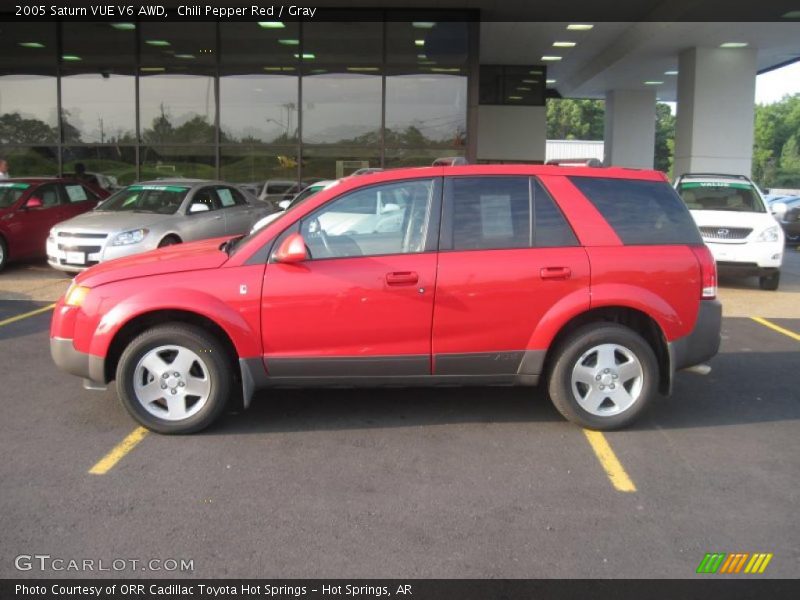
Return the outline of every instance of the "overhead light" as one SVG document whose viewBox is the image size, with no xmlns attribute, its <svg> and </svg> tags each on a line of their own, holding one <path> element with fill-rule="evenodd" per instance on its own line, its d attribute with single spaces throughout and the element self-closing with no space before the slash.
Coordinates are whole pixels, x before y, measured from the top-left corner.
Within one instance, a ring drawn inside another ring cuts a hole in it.
<svg viewBox="0 0 800 600">
<path fill-rule="evenodd" d="M 523 79 L 522 82 L 525 83 L 530 84 L 534 84 L 538 83 L 538 80 L 528 79 Z"/>
<path fill-rule="evenodd" d="M 266 71 L 293 71 L 296 69 L 293 67 L 288 67 L 270 66 L 266 66 L 262 68 Z"/>
<path fill-rule="evenodd" d="M 39 42 L 19 42 L 18 45 L 25 48 L 43 48 L 46 46 L 45 45 Z"/>
<path fill-rule="evenodd" d="M 278 42 L 279 44 L 293 46 L 299 45 L 299 40 L 297 39 L 279 39 Z"/>
<path fill-rule="evenodd" d="M 425 45 L 425 40 L 423 39 L 417 39 L 413 41 L 415 42 L 414 43 L 417 47 L 421 47 Z"/>
<path fill-rule="evenodd" d="M 163 72 L 166 70 L 165 67 L 140 67 L 140 71 L 145 72 Z"/>
<path fill-rule="evenodd" d="M 547 79 L 546 82 L 548 84 L 554 84 L 558 81 L 555 79 Z"/>
<path fill-rule="evenodd" d="M 749 43 L 745 42 L 726 42 L 721 44 L 720 43 L 720 48 L 740 48 L 747 47 Z"/>
<path fill-rule="evenodd" d="M 668 71 L 665 71 L 664 74 L 670 76 L 674 76 L 678 75 L 679 72 L 676 70 L 672 70 Z"/>
<path fill-rule="evenodd" d="M 550 55 L 546 55 L 541 57 L 541 60 L 546 61 L 558 61 L 563 60 L 561 56 Z"/>
<path fill-rule="evenodd" d="M 566 28 L 567 30 L 578 31 L 585 31 L 593 29 L 594 25 L 592 24 L 569 24 Z"/>
<path fill-rule="evenodd" d="M 347 67 L 347 70 L 353 72 L 376 72 L 380 70 L 378 67 Z"/>
<path fill-rule="evenodd" d="M 658 81 L 653 80 L 649 81 L 644 81 L 643 83 L 646 85 L 661 85 L 665 82 L 661 81 Z"/>
<path fill-rule="evenodd" d="M 566 48 L 571 48 L 577 46 L 576 42 L 566 41 L 557 41 L 553 43 L 553 47 Z"/>
<path fill-rule="evenodd" d="M 72 62 L 81 61 L 82 59 L 80 56 L 72 54 L 66 54 L 61 57 L 63 61 Z"/>
<path fill-rule="evenodd" d="M 169 42 L 165 40 L 145 40 L 146 44 L 151 46 L 160 47 L 171 46 L 170 42 Z"/>
<path fill-rule="evenodd" d="M 302 55 L 302 59 L 305 60 L 311 60 L 316 58 L 315 54 L 311 53 L 303 53 Z M 294 58 L 301 58 L 301 54 L 293 54 Z"/>
<path fill-rule="evenodd" d="M 781 18 L 790 19 L 800 19 L 800 10 L 794 10 L 786 13 L 781 16 Z"/>
<path fill-rule="evenodd" d="M 412 25 L 414 28 L 423 29 L 430 29 L 434 27 L 436 23 L 434 22 L 413 22 Z"/>
<path fill-rule="evenodd" d="M 417 57 L 418 60 L 425 60 L 427 59 L 427 55 L 425 54 L 418 54 Z"/>
<path fill-rule="evenodd" d="M 528 72 L 530 73 L 528 74 L 535 75 L 541 75 L 543 74 L 541 70 L 532 70 Z"/>
<path fill-rule="evenodd" d="M 432 72 L 447 73 L 452 73 L 461 72 L 461 69 L 456 67 L 454 68 L 433 67 L 429 70 Z"/>
<path fill-rule="evenodd" d="M 516 90 L 519 91 L 531 91 L 531 89 L 533 88 L 520 86 L 521 87 L 516 87 Z"/>
<path fill-rule="evenodd" d="M 521 100 L 524 98 L 521 96 L 510 96 L 509 95 L 508 100 Z"/>
<path fill-rule="evenodd" d="M 419 64 L 422 65 L 432 65 L 436 64 L 436 61 L 430 60 L 427 60 L 423 61 L 419 61 Z"/>
<path fill-rule="evenodd" d="M 281 29 L 285 28 L 285 24 L 282 22 L 258 22 L 258 26 L 262 28 L 269 29 Z"/>
<path fill-rule="evenodd" d="M 196 57 L 195 55 L 191 54 L 176 54 L 174 55 L 176 58 L 187 59 L 195 59 Z"/>
<path fill-rule="evenodd" d="M 126 31 L 135 30 L 137 26 L 133 23 L 127 22 L 120 22 L 118 23 L 111 23 L 110 26 L 117 30 Z"/>
</svg>

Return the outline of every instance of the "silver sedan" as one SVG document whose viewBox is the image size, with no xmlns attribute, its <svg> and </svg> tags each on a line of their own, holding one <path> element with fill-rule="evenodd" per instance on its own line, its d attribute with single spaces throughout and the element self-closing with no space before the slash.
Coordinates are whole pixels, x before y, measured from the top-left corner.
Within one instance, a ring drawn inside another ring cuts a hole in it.
<svg viewBox="0 0 800 600">
<path fill-rule="evenodd" d="M 94 210 L 58 224 L 51 229 L 47 243 L 48 262 L 53 268 L 68 272 L 78 272 L 100 262 L 143 252 L 168 245 L 195 240 L 248 233 L 254 223 L 274 210 L 234 185 L 206 180 L 175 179 L 139 183 L 126 187 L 107 199 Z"/>
</svg>

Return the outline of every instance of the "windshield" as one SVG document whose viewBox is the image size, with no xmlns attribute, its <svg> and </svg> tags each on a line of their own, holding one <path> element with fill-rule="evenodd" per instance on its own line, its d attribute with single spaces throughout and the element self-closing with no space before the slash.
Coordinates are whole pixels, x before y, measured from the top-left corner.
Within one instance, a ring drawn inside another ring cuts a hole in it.
<svg viewBox="0 0 800 600">
<path fill-rule="evenodd" d="M 183 201 L 189 188 L 184 186 L 154 185 L 132 185 L 111 196 L 96 209 L 100 211 L 122 211 L 143 212 L 159 214 L 172 214 L 176 213 Z"/>
<path fill-rule="evenodd" d="M 13 205 L 30 185 L 23 183 L 0 183 L 0 208 L 7 208 Z"/>
<path fill-rule="evenodd" d="M 756 191 L 750 183 L 729 182 L 686 182 L 679 185 L 679 193 L 686 206 L 691 210 L 701 210 L 766 213 L 762 200 Z"/>
</svg>

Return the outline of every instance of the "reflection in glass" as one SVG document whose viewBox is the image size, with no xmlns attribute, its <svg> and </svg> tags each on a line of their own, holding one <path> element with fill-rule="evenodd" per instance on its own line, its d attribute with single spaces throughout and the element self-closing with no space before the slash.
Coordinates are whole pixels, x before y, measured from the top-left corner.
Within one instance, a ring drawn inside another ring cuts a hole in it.
<svg viewBox="0 0 800 600">
<path fill-rule="evenodd" d="M 52 76 L 26 75 L 0 75 L 0 144 L 38 144 L 58 141 L 56 77 Z"/>
<path fill-rule="evenodd" d="M 113 145 L 109 146 L 65 146 L 62 150 L 63 173 L 74 173 L 76 163 L 83 163 L 86 172 L 95 176 L 100 186 L 111 191 L 134 182 L 136 178 L 135 147 L 130 146 Z"/>
<path fill-rule="evenodd" d="M 54 146 L 20 147 L 0 146 L 0 155 L 8 162 L 8 172 L 10 177 L 41 176 L 58 176 L 58 148 Z"/>
<path fill-rule="evenodd" d="M 325 145 L 323 146 L 304 146 L 303 150 L 302 165 L 303 178 L 309 178 L 316 177 L 326 179 L 337 179 L 349 175 L 361 168 L 380 167 L 380 152 L 378 148 L 370 148 L 362 146 L 352 147 Z"/>
<path fill-rule="evenodd" d="M 464 148 L 466 139 L 467 76 L 437 75 L 416 75 L 388 76 L 386 83 L 386 124 L 385 141 L 387 146 Z"/>
<path fill-rule="evenodd" d="M 226 181 L 263 184 L 267 179 L 277 179 L 291 181 L 296 181 L 298 171 L 296 146 L 269 146 L 234 145 L 221 147 L 220 166 L 220 177 Z"/>
<path fill-rule="evenodd" d="M 383 28 L 379 23 L 367 22 L 371 13 L 359 11 L 360 22 L 311 22 L 303 24 L 302 61 L 306 71 L 329 65 L 336 65 L 342 68 L 379 68 L 382 61 L 383 49 Z"/>
<path fill-rule="evenodd" d="M 381 90 L 382 84 L 380 76 L 349 73 L 328 73 L 303 77 L 303 142 L 314 144 L 336 143 L 345 145 L 372 146 L 380 144 L 381 106 Z"/>
<path fill-rule="evenodd" d="M 296 75 L 228 75 L 220 78 L 220 111 L 221 129 L 224 139 L 229 142 L 285 144 L 296 142 L 299 124 L 298 95 L 298 79 Z"/>
<path fill-rule="evenodd" d="M 141 32 L 140 46 L 140 63 L 143 74 L 149 72 L 145 69 L 161 69 L 170 73 L 210 72 L 216 67 L 216 24 L 212 22 L 145 22 L 138 24 Z"/>
<path fill-rule="evenodd" d="M 169 146 L 165 147 L 151 146 L 143 146 L 140 150 L 140 181 L 180 177 L 208 179 L 215 179 L 215 152 L 213 146 Z"/>
<path fill-rule="evenodd" d="M 464 156 L 465 149 L 443 148 L 387 148 L 385 151 L 385 168 L 417 167 L 424 166 L 431 166 L 436 159 L 440 158 L 458 156 Z"/>
<path fill-rule="evenodd" d="M 62 77 L 62 122 L 65 142 L 128 144 L 135 143 L 135 81 L 133 76 L 123 75 L 80 74 Z"/>
<path fill-rule="evenodd" d="M 210 76 L 161 74 L 140 77 L 140 117 L 141 139 L 146 144 L 186 143 L 213 143 L 215 139 L 215 105 L 214 78 Z"/>
</svg>

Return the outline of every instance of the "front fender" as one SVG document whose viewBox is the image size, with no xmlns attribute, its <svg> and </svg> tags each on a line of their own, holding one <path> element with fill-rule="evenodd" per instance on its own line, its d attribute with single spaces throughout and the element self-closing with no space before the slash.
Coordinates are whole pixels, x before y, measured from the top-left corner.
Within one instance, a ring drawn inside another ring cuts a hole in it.
<svg viewBox="0 0 800 600">
<path fill-rule="evenodd" d="M 261 356 L 260 336 L 257 330 L 233 307 L 213 295 L 193 289 L 169 288 L 158 288 L 150 290 L 143 290 L 124 299 L 102 316 L 91 338 L 89 352 L 98 356 L 106 356 L 112 341 L 123 326 L 136 318 L 149 313 L 167 310 L 174 310 L 190 312 L 206 318 L 220 326 L 231 339 L 239 357 Z"/>
</svg>

